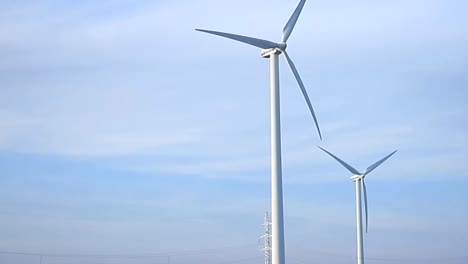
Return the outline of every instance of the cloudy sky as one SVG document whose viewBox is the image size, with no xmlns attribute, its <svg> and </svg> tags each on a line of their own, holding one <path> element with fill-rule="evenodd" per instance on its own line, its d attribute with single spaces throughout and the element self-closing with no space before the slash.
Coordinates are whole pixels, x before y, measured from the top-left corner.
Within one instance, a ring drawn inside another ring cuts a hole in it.
<svg viewBox="0 0 468 264">
<path fill-rule="evenodd" d="M 44 264 L 65 263 L 169 263 L 187 262 L 260 264 L 263 260 L 256 238 L 261 234 L 264 211 L 269 208 L 269 61 L 261 58 L 259 49 L 195 31 L 194 27 L 212 29 L 279 41 L 282 28 L 297 4 L 297 0 L 179 1 L 134 1 L 124 0 L 82 1 L 32 0 L 16 1 L 0 0 L 0 248 L 0 262 L 16 264 L 37 263 L 42 253 Z M 325 262 L 337 264 L 355 261 L 354 187 L 349 173 L 315 146 L 323 146 L 359 169 L 363 169 L 395 149 L 400 150 L 367 178 L 369 205 L 369 232 L 365 237 L 367 263 L 466 263 L 468 259 L 468 132 L 468 22 L 466 18 L 467 2 L 459 0 L 327 1 L 309 0 L 288 43 L 288 52 L 298 68 L 315 108 L 324 139 L 320 142 L 302 94 L 282 57 L 280 63 L 285 221 L 287 262 L 292 264 Z M 8 254 L 4 252 L 29 253 L 33 255 Z"/>
</svg>

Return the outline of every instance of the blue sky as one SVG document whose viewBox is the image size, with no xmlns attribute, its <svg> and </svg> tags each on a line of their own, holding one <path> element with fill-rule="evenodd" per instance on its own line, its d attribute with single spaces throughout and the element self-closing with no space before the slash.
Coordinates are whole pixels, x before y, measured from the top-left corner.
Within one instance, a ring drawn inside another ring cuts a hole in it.
<svg viewBox="0 0 468 264">
<path fill-rule="evenodd" d="M 208 263 L 257 263 L 262 260 L 257 241 L 265 209 L 269 209 L 269 90 L 268 61 L 261 58 L 259 49 L 197 32 L 193 28 L 213 29 L 279 41 L 282 28 L 298 1 L 282 1 L 136 1 L 115 0 L 111 1 L 6 1 L 0 2 L 0 165 L 0 251 L 30 252 L 48 254 L 140 254 L 212 249 L 217 252 L 172 257 L 172 263 L 202 261 Z M 467 2 L 458 0 L 334 1 L 308 1 L 288 43 L 288 52 L 298 68 L 315 109 L 325 139 L 320 142 L 306 104 L 284 59 L 280 61 L 286 247 L 288 263 L 304 263 L 313 260 L 339 264 L 352 261 L 355 253 L 354 188 L 347 171 L 315 146 L 322 145 L 360 170 L 396 149 L 400 151 L 367 178 L 370 218 L 369 233 L 365 236 L 367 263 L 393 262 L 398 263 L 465 262 L 468 233 L 468 162 L 468 112 L 466 107 L 468 78 L 468 27 L 466 16 Z M 42 263 L 168 263 L 164 253 L 162 257 L 109 260 L 48 257 Z M 0 262 L 19 264 L 37 262 L 37 257 L 0 254 Z"/>
</svg>

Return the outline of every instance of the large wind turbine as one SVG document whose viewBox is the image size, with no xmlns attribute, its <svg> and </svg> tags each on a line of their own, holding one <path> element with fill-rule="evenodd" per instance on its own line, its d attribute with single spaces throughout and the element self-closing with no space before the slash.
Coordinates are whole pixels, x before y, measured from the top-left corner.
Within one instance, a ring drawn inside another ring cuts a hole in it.
<svg viewBox="0 0 468 264">
<path fill-rule="evenodd" d="M 357 235 L 357 264 L 364 264 L 364 251 L 363 244 L 362 221 L 361 198 L 361 184 L 363 190 L 364 198 L 366 225 L 366 234 L 367 232 L 368 224 L 367 201 L 366 186 L 364 180 L 366 175 L 370 173 L 385 161 L 397 151 L 397 149 L 391 153 L 367 168 L 362 174 L 357 170 L 339 158 L 323 148 L 319 147 L 321 149 L 335 159 L 349 171 L 354 174 L 350 179 L 355 182 L 356 198 L 356 213 Z"/>
<path fill-rule="evenodd" d="M 286 51 L 287 44 L 286 43 L 292 32 L 305 3 L 305 0 L 301 0 L 290 18 L 284 27 L 282 37 L 279 43 L 261 39 L 227 33 L 208 30 L 196 29 L 197 30 L 203 32 L 220 36 L 248 44 L 262 49 L 261 56 L 265 58 L 270 58 L 270 102 L 271 124 L 271 196 L 272 228 L 272 264 L 285 264 L 284 232 L 283 211 L 282 178 L 281 155 L 280 122 L 279 74 L 279 69 L 278 56 L 283 53 L 295 77 L 304 96 L 317 128 L 320 139 L 322 138 L 319 126 L 311 103 L 304 85 L 296 68 Z"/>
</svg>

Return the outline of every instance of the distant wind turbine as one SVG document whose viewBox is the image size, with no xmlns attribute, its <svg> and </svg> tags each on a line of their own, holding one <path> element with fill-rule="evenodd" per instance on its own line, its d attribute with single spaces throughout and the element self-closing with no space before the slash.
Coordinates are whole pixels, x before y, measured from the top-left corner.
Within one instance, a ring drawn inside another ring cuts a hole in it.
<svg viewBox="0 0 468 264">
<path fill-rule="evenodd" d="M 304 85 L 296 68 L 286 51 L 287 44 L 286 43 L 292 32 L 305 3 L 305 0 L 301 0 L 290 18 L 284 27 L 282 37 L 279 43 L 261 39 L 221 32 L 199 29 L 195 30 L 216 35 L 248 44 L 262 49 L 261 56 L 265 58 L 270 58 L 270 102 L 271 124 L 271 192 L 272 234 L 272 264 L 285 264 L 284 232 L 283 211 L 282 178 L 281 157 L 280 120 L 279 77 L 279 69 L 278 56 L 283 53 L 299 85 L 315 123 L 320 139 L 322 138 L 319 126 L 311 103 Z"/>
<path fill-rule="evenodd" d="M 362 221 L 361 198 L 361 184 L 363 190 L 364 198 L 366 225 L 366 234 L 368 227 L 368 221 L 367 198 L 367 194 L 365 182 L 364 180 L 366 175 L 373 171 L 375 169 L 394 154 L 398 151 L 396 150 L 391 153 L 367 168 L 362 174 L 357 170 L 339 158 L 323 148 L 319 147 L 322 150 L 328 154 L 336 160 L 342 165 L 349 171 L 354 174 L 350 179 L 355 182 L 356 190 L 356 213 L 357 235 L 357 264 L 364 264 L 364 251 L 363 244 Z"/>
</svg>

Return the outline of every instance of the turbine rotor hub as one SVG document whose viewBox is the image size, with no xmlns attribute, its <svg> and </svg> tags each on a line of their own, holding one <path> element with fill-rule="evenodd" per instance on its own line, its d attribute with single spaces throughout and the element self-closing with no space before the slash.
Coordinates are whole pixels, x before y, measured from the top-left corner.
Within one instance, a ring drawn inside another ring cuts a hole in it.
<svg viewBox="0 0 468 264">
<path fill-rule="evenodd" d="M 287 45 L 285 42 L 280 42 L 282 43 L 278 43 L 278 48 L 282 50 L 283 51 L 286 49 Z"/>
</svg>

